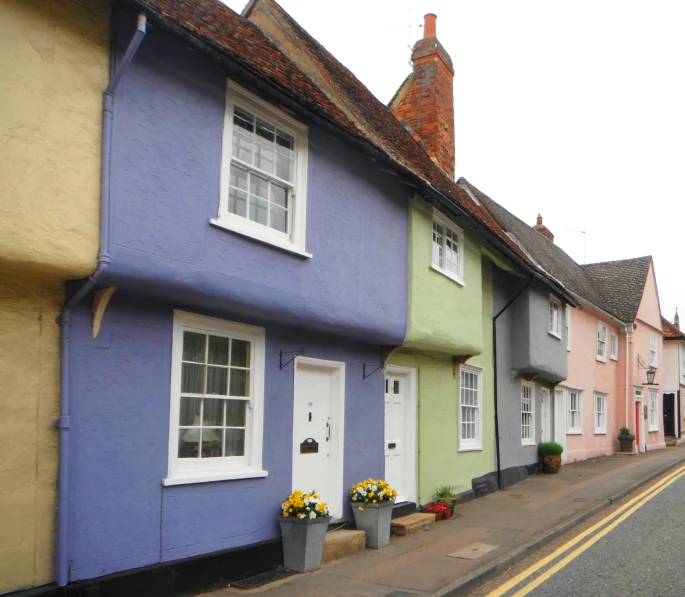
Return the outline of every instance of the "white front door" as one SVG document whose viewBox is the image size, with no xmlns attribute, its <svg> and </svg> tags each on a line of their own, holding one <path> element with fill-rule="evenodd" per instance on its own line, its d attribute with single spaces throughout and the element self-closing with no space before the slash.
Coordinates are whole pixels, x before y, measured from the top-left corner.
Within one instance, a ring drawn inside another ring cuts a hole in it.
<svg viewBox="0 0 685 597">
<path fill-rule="evenodd" d="M 566 403 L 566 392 L 564 388 L 555 390 L 554 417 L 554 441 L 559 444 L 564 448 L 564 452 L 562 454 L 562 460 L 567 461 L 566 446 L 566 422 L 567 418 Z"/>
<path fill-rule="evenodd" d="M 342 487 L 344 389 L 344 363 L 325 361 L 298 356 L 295 363 L 293 425 L 293 453 L 292 490 L 315 491 L 329 506 L 333 518 L 341 518 L 343 502 Z"/>
<path fill-rule="evenodd" d="M 551 419 L 550 415 L 551 411 L 550 400 L 550 392 L 548 388 L 541 388 L 541 442 L 548 442 L 552 441 L 551 428 Z"/>
<path fill-rule="evenodd" d="M 385 413 L 384 436 L 385 462 L 385 479 L 393 489 L 398 490 L 398 497 L 396 503 L 415 500 L 415 386 L 414 380 L 415 372 L 412 368 L 388 367 L 386 371 L 384 392 L 385 396 Z"/>
</svg>

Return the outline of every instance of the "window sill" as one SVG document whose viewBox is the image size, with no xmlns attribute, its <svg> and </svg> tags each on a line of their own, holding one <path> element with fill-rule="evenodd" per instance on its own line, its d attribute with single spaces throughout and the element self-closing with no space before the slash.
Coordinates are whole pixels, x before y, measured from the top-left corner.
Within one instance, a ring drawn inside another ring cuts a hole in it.
<svg viewBox="0 0 685 597">
<path fill-rule="evenodd" d="M 565 434 L 570 435 L 582 435 L 583 433 L 583 431 L 574 430 L 570 430 Z"/>
<path fill-rule="evenodd" d="M 607 434 L 606 430 L 602 431 L 595 430 L 594 433 L 594 435 L 605 435 Z"/>
<path fill-rule="evenodd" d="M 522 441 L 521 446 L 535 446 L 537 445 L 536 442 L 532 441 L 528 440 L 530 441 Z"/>
<path fill-rule="evenodd" d="M 596 361 L 599 362 L 606 364 L 607 361 L 606 358 L 604 358 L 596 357 Z"/>
<path fill-rule="evenodd" d="M 659 432 L 659 428 L 654 428 L 656 429 L 650 429 L 649 428 L 648 433 L 657 433 Z"/>
<path fill-rule="evenodd" d="M 619 360 L 618 357 L 611 356 L 610 358 L 612 361 L 616 361 L 617 362 Z"/>
<path fill-rule="evenodd" d="M 430 269 L 446 277 L 451 280 L 458 285 L 462 287 L 465 286 L 464 282 L 452 274 L 436 266 L 431 264 Z"/>
<path fill-rule="evenodd" d="M 548 335 L 549 335 L 560 341 L 562 340 L 562 337 L 556 333 L 548 330 Z"/>
<path fill-rule="evenodd" d="M 180 474 L 162 479 L 162 485 L 166 486 L 170 486 L 202 483 L 243 479 L 256 478 L 263 478 L 268 476 L 268 471 L 252 469 L 234 469 L 236 470 L 215 473 L 209 472 L 198 474 Z"/>
<path fill-rule="evenodd" d="M 483 450 L 482 446 L 474 446 L 472 447 L 466 447 L 460 448 L 458 449 L 458 453 L 466 452 L 483 451 Z"/>
<path fill-rule="evenodd" d="M 258 236 L 255 235 L 249 231 L 238 227 L 226 220 L 219 217 L 210 219 L 210 224 L 223 229 L 274 247 L 281 250 L 306 258 L 313 258 L 312 254 L 307 252 L 294 244 Z"/>
</svg>

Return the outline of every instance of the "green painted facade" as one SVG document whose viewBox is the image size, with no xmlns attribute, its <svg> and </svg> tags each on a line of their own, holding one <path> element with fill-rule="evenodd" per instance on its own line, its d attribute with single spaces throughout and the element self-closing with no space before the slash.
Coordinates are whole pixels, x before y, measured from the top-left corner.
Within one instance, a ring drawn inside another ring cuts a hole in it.
<svg viewBox="0 0 685 597">
<path fill-rule="evenodd" d="M 416 460 L 417 502 L 423 504 L 431 500 L 434 490 L 441 485 L 452 485 L 459 494 L 472 489 L 471 480 L 495 471 L 494 392 L 492 329 L 493 297 L 492 275 L 493 261 L 487 256 L 493 252 L 467 232 L 464 242 L 464 282 L 463 286 L 431 268 L 432 232 L 432 209 L 419 199 L 413 199 L 410 205 L 409 305 L 407 337 L 405 343 L 389 360 L 389 364 L 414 368 L 417 373 L 417 455 Z M 468 365 L 482 368 L 483 391 L 482 418 L 482 450 L 459 451 L 459 363 L 469 354 Z"/>
</svg>

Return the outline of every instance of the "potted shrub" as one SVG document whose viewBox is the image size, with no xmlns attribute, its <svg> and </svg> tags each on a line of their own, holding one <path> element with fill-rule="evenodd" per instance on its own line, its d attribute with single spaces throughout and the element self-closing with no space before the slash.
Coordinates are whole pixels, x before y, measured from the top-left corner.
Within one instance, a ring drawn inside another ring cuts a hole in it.
<svg viewBox="0 0 685 597">
<path fill-rule="evenodd" d="M 635 439 L 635 435 L 630 432 L 629 428 L 625 427 L 622 427 L 619 432 L 618 439 L 620 446 L 621 452 L 633 453 L 633 443 Z"/>
<path fill-rule="evenodd" d="M 285 502 L 281 505 L 282 511 L 279 521 L 281 530 L 283 547 L 284 567 L 297 572 L 308 572 L 320 568 L 322 559 L 325 537 L 331 517 L 327 506 L 314 491 L 306 493 L 299 490 L 292 493 Z"/>
<path fill-rule="evenodd" d="M 397 496 L 397 491 L 392 489 L 384 480 L 367 479 L 354 486 L 350 493 L 350 500 L 355 519 L 356 528 L 365 531 L 366 537 L 366 548 L 377 549 L 389 544 L 392 513 L 393 505 Z"/>
<path fill-rule="evenodd" d="M 436 490 L 433 495 L 433 501 L 442 502 L 450 511 L 450 515 L 453 514 L 455 504 L 460 498 L 459 496 L 453 493 L 453 487 L 448 485 L 443 486 L 439 486 Z"/>
<path fill-rule="evenodd" d="M 563 452 L 563 447 L 559 444 L 555 442 L 543 442 L 538 445 L 538 451 L 542 466 L 544 472 L 550 474 L 558 474 L 561 467 L 561 455 Z"/>
<path fill-rule="evenodd" d="M 427 503 L 424 507 L 424 510 L 435 515 L 436 522 L 444 518 L 449 520 L 451 512 L 449 508 L 442 502 L 437 501 Z"/>
</svg>

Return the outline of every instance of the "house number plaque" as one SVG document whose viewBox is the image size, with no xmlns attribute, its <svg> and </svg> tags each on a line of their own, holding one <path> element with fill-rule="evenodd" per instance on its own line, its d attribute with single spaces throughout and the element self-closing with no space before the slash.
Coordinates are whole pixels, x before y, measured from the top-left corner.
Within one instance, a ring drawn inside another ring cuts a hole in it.
<svg viewBox="0 0 685 597">
<path fill-rule="evenodd" d="M 319 444 L 312 438 L 306 438 L 300 445 L 300 454 L 307 454 L 318 453 L 319 449 Z"/>
</svg>

